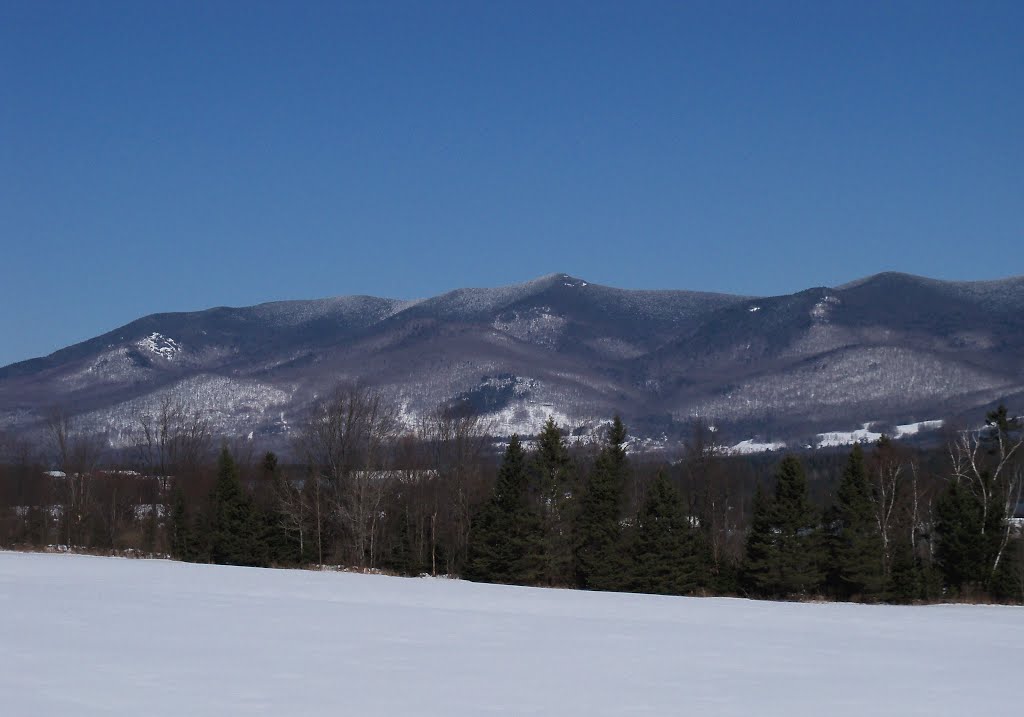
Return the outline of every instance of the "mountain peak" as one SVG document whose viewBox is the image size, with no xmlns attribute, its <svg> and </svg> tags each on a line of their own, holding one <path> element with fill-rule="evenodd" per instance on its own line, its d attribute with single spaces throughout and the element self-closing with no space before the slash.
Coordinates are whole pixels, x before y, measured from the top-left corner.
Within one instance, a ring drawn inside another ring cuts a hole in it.
<svg viewBox="0 0 1024 717">
<path fill-rule="evenodd" d="M 562 285 L 574 288 L 581 288 L 590 285 L 587 281 L 566 273 L 551 273 L 543 276 L 531 283 L 544 285 L 545 287 Z"/>
<path fill-rule="evenodd" d="M 836 290 L 844 290 L 851 289 L 871 284 L 902 283 L 922 283 L 928 281 L 933 281 L 920 276 L 902 272 L 892 271 L 885 271 L 859 278 L 835 287 Z"/>
</svg>

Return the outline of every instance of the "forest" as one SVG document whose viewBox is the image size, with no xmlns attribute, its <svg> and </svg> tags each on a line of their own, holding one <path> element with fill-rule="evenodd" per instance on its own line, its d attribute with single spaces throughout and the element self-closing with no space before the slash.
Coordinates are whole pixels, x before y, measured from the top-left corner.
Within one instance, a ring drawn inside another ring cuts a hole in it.
<svg viewBox="0 0 1024 717">
<path fill-rule="evenodd" d="M 494 439 L 488 422 L 463 406 L 444 407 L 408 426 L 385 396 L 363 386 L 343 385 L 316 402 L 279 456 L 253 441 L 213 436 L 205 416 L 169 399 L 150 415 L 140 416 L 133 446 L 113 452 L 105 436 L 82 432 L 71 416 L 55 409 L 36 441 L 0 435 L 0 544 L 9 549 L 77 551 L 251 566 L 350 569 L 402 575 L 441 575 L 482 582 L 680 595 L 725 595 L 775 599 L 913 603 L 936 601 L 1024 602 L 1024 542 L 1018 514 L 1024 481 L 1024 428 L 1004 406 L 985 415 L 982 429 L 948 430 L 940 444 L 916 448 L 887 439 L 845 450 L 739 456 L 722 451 L 710 426 L 697 422 L 673 455 L 631 452 L 627 428 L 617 416 L 595 440 L 580 440 L 549 419 L 533 437 Z"/>
</svg>

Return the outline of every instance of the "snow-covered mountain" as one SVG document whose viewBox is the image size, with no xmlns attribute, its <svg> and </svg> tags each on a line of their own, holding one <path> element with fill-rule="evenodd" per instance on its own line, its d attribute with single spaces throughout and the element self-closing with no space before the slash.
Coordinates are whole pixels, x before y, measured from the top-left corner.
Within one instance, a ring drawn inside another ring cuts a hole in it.
<svg viewBox="0 0 1024 717">
<path fill-rule="evenodd" d="M 30 431 L 55 404 L 108 431 L 115 441 L 127 441 L 142 416 L 168 395 L 209 413 L 219 431 L 284 437 L 314 397 L 340 381 L 356 379 L 387 392 L 410 418 L 444 403 L 463 400 L 495 418 L 504 431 L 533 432 L 548 414 L 571 426 L 593 424 L 619 411 L 636 434 L 673 437 L 699 416 L 745 445 L 776 445 L 844 431 L 895 431 L 898 426 L 976 412 L 1002 399 L 1014 406 L 1024 403 L 1024 277 L 988 282 L 946 282 L 888 272 L 835 288 L 818 287 L 786 296 L 752 297 L 682 291 L 633 291 L 597 285 L 565 274 L 554 274 L 523 284 L 492 289 L 461 289 L 417 302 L 358 296 L 147 316 L 89 341 L 0 369 L 0 428 Z"/>
</svg>

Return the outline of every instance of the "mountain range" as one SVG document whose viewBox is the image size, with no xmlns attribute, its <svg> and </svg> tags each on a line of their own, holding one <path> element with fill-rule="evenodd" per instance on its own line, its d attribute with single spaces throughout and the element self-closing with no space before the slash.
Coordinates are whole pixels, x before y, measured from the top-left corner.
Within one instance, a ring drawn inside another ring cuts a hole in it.
<svg viewBox="0 0 1024 717">
<path fill-rule="evenodd" d="M 313 399 L 342 381 L 355 380 L 379 389 L 395 401 L 407 422 L 441 405 L 467 403 L 493 421 L 498 433 L 534 434 L 549 414 L 565 427 L 585 432 L 619 412 L 634 434 L 654 441 L 677 438 L 698 417 L 742 447 L 824 443 L 827 433 L 912 432 L 951 417 L 978 422 L 982 411 L 1000 401 L 1017 408 L 1024 399 L 1024 277 L 982 282 L 951 282 L 886 272 L 838 287 L 817 287 L 784 296 L 757 297 L 672 290 L 625 290 L 594 284 L 566 274 L 551 274 L 523 284 L 490 289 L 461 289 L 418 301 L 355 296 L 150 315 L 51 355 L 0 367 L 0 430 L 33 431 L 58 404 L 89 426 L 106 431 L 115 444 L 130 441 L 140 418 L 169 397 L 206 413 L 217 431 L 284 441 Z"/>
</svg>

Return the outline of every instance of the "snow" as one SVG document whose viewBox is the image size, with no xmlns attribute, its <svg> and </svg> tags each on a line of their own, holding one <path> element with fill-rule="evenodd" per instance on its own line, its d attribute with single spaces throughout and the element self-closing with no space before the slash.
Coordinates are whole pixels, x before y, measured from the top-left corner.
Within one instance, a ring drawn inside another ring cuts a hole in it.
<svg viewBox="0 0 1024 717">
<path fill-rule="evenodd" d="M 244 435 L 252 425 L 267 416 L 280 414 L 280 407 L 289 401 L 291 393 L 271 385 L 247 379 L 212 375 L 195 375 L 162 387 L 153 392 L 107 408 L 84 414 L 81 419 L 85 425 L 103 426 L 113 447 L 131 446 L 135 439 L 132 431 L 138 430 L 139 416 L 156 416 L 164 401 L 168 398 L 202 412 L 213 424 L 229 434 Z"/>
<path fill-rule="evenodd" d="M 907 424 L 897 425 L 896 428 L 895 438 L 902 438 L 916 435 L 923 431 L 933 431 L 941 428 L 944 424 L 943 420 L 928 420 Z"/>
<path fill-rule="evenodd" d="M 492 326 L 497 330 L 510 335 L 519 340 L 555 349 L 569 322 L 565 317 L 555 314 L 550 306 L 537 306 L 521 312 L 517 311 L 513 312 L 511 317 L 498 316 L 494 319 Z"/>
<path fill-rule="evenodd" d="M 818 439 L 817 444 L 819 448 L 834 447 L 850 445 L 857 443 L 872 443 L 877 441 L 882 437 L 881 433 L 876 432 L 869 430 L 871 423 L 864 423 L 862 428 L 854 431 L 844 432 L 835 431 L 818 434 Z"/>
<path fill-rule="evenodd" d="M 841 301 L 836 297 L 829 295 L 824 295 L 820 301 L 815 304 L 810 313 L 812 318 L 819 321 L 828 321 L 832 307 Z"/>
<path fill-rule="evenodd" d="M 1015 390 L 1016 384 L 995 373 L 986 372 L 937 354 L 891 346 L 862 346 L 845 349 L 801 363 L 781 372 L 765 372 L 741 381 L 726 392 L 701 401 L 673 414 L 678 419 L 694 414 L 713 417 L 717 420 L 769 420 L 781 412 L 803 414 L 830 412 L 836 415 L 847 414 L 856 407 L 889 403 L 897 396 L 902 409 L 917 402 L 947 401 L 974 393 L 992 395 Z"/>
<path fill-rule="evenodd" d="M 181 347 L 178 342 L 157 332 L 154 332 L 136 343 L 139 348 L 162 357 L 162 358 L 172 361 L 176 354 L 180 353 Z"/>
<path fill-rule="evenodd" d="M 1018 706 L 1015 692 L 1024 637 L 1024 609 L 992 606 L 906 607 L 784 603 L 592 593 L 480 585 L 459 581 L 193 565 L 161 561 L 0 552 L 0 703 L 10 715 L 275 715 L 623 715 L 707 714 L 712 715 L 937 715 L 1012 714 Z"/>
<path fill-rule="evenodd" d="M 874 443 L 882 437 L 883 433 L 870 430 L 872 423 L 868 422 L 863 424 L 861 429 L 846 432 L 838 431 L 827 432 L 818 434 L 817 446 L 821 448 L 851 445 L 858 443 Z M 941 428 L 944 422 L 940 420 L 929 420 L 906 424 L 895 425 L 895 432 L 891 437 L 901 439 L 917 435 L 923 431 L 932 431 Z"/>
<path fill-rule="evenodd" d="M 493 435 L 510 436 L 514 433 L 523 436 L 536 434 L 542 427 L 549 417 L 553 419 L 557 425 L 564 427 L 573 425 L 573 418 L 568 414 L 559 410 L 550 403 L 541 403 L 529 400 L 513 403 L 495 412 L 483 415 Z"/>
<path fill-rule="evenodd" d="M 787 445 L 783 442 L 759 442 L 754 439 L 747 439 L 727 449 L 727 453 L 741 455 L 768 452 L 785 449 Z"/>
<path fill-rule="evenodd" d="M 267 322 L 273 326 L 282 328 L 299 326 L 322 320 L 331 320 L 339 325 L 354 326 L 368 326 L 422 302 L 422 299 L 403 300 L 357 295 L 319 299 L 270 302 L 242 309 L 243 312 L 251 313 L 256 319 Z"/>
</svg>

